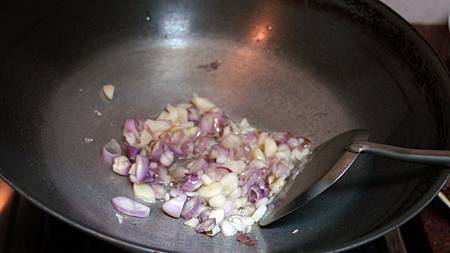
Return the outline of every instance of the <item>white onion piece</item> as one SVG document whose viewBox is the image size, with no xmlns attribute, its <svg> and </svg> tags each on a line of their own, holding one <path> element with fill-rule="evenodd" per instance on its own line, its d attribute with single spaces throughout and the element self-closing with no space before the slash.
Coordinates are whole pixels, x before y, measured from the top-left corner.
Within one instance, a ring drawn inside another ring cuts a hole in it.
<svg viewBox="0 0 450 253">
<path fill-rule="evenodd" d="M 221 227 L 221 232 L 226 236 L 231 236 L 235 235 L 238 231 L 229 221 L 226 220 L 222 222 Z"/>
<path fill-rule="evenodd" d="M 199 208 L 201 203 L 200 200 L 200 198 L 196 197 L 194 197 L 187 201 L 184 206 L 182 211 L 181 216 L 186 219 L 192 218 L 195 214 Z"/>
<path fill-rule="evenodd" d="M 114 158 L 121 155 L 121 148 L 119 144 L 115 139 L 111 139 L 108 143 L 103 146 L 102 153 L 103 158 L 107 163 L 112 164 Z"/>
<path fill-rule="evenodd" d="M 175 218 L 179 218 L 181 214 L 183 207 L 187 199 L 187 196 L 183 193 L 181 194 L 180 194 L 176 197 L 169 200 L 162 205 L 162 208 L 164 212 L 171 216 Z"/>
<path fill-rule="evenodd" d="M 111 202 L 114 208 L 123 213 L 130 216 L 139 217 L 143 218 L 149 216 L 150 212 L 150 208 L 142 204 L 127 197 L 121 196 L 120 196 L 113 198 Z"/>
<path fill-rule="evenodd" d="M 118 156 L 113 159 L 113 164 L 112 168 L 114 172 L 120 175 L 124 175 L 124 176 L 128 175 L 131 164 L 129 160 L 126 156 Z"/>
<path fill-rule="evenodd" d="M 171 151 L 165 151 L 162 155 L 160 159 L 160 163 L 164 166 L 169 167 L 174 161 L 174 153 Z"/>
</svg>

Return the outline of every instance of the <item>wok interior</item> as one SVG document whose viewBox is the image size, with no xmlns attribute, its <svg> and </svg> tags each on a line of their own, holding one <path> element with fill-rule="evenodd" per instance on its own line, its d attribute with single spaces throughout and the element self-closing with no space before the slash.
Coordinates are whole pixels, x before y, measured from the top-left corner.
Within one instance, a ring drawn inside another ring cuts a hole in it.
<svg viewBox="0 0 450 253">
<path fill-rule="evenodd" d="M 216 252 L 253 251 L 318 251 L 343 248 L 378 234 L 412 214 L 431 197 L 445 178 L 440 172 L 421 166 L 362 156 L 340 182 L 304 208 L 268 228 L 260 229 L 255 226 L 251 236 L 257 240 L 256 247 L 247 247 L 237 243 L 234 238 L 200 236 L 177 220 L 164 215 L 156 203 L 148 219 L 127 218 L 120 226 L 109 200 L 116 195 L 133 196 L 128 179 L 113 174 L 100 156 L 100 148 L 111 138 L 120 139 L 122 123 L 130 116 L 154 117 L 169 103 L 174 104 L 189 100 L 193 92 L 209 98 L 229 113 L 235 121 L 246 116 L 252 124 L 267 129 L 289 131 L 310 137 L 317 146 L 333 136 L 350 129 L 365 128 L 370 130 L 373 141 L 410 147 L 434 148 L 446 146 L 446 116 L 447 91 L 442 87 L 448 80 L 441 76 L 442 68 L 428 50 L 413 52 L 420 56 L 405 58 L 391 40 L 411 38 L 381 38 L 375 28 L 345 17 L 345 11 L 356 15 L 357 6 L 341 6 L 333 1 L 307 4 L 300 1 L 234 3 L 222 1 L 194 2 L 97 1 L 86 3 L 72 3 L 54 12 L 22 37 L 6 57 L 2 69 L 1 118 L 4 123 L 0 129 L 2 174 L 24 193 L 58 215 L 92 230 L 139 246 L 170 251 Z M 115 84 L 117 94 L 112 102 L 105 100 L 100 93 L 104 84 Z M 221 64 L 217 70 L 207 71 L 197 66 L 219 60 Z M 429 67 L 427 78 L 415 70 Z M 415 68 L 405 61 L 422 60 Z M 391 17 L 390 22 L 403 25 L 399 19 Z M 86 144 L 84 138 L 94 138 L 94 143 Z M 373 4 L 373 12 L 377 13 L 380 4 Z M 94 115 L 94 110 L 102 111 L 102 116 Z M 290 232 L 299 228 L 297 235 Z"/>
</svg>

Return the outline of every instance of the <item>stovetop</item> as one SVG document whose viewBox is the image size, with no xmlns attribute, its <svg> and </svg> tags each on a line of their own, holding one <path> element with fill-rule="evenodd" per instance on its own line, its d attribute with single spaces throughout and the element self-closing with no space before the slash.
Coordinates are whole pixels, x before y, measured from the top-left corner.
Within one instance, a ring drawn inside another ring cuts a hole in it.
<svg viewBox="0 0 450 253">
<path fill-rule="evenodd" d="M 0 252 L 9 253 L 23 253 L 84 252 L 127 252 L 127 251 L 87 234 L 49 215 L 18 194 L 8 185 L 0 179 Z M 450 253 L 450 239 L 449 210 L 436 198 L 418 215 L 399 228 L 383 237 L 345 253 L 374 253 L 399 252 L 424 253 L 428 252 L 439 253 Z M 415 26 L 427 39 L 444 61 L 448 64 L 449 35 L 447 26 Z M 448 197 L 450 184 L 448 183 L 443 190 Z"/>
</svg>

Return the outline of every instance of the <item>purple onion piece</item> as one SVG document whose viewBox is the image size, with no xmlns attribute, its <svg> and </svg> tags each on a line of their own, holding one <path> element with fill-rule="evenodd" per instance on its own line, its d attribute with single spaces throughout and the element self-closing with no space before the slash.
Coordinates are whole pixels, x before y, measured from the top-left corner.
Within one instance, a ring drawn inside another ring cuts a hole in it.
<svg viewBox="0 0 450 253">
<path fill-rule="evenodd" d="M 236 204 L 234 199 L 228 199 L 225 204 L 223 208 L 224 209 L 225 217 L 227 217 L 233 214 L 232 212 L 235 210 Z"/>
<path fill-rule="evenodd" d="M 214 117 L 212 113 L 208 112 L 204 114 L 203 114 L 200 120 L 199 125 L 200 130 L 202 134 L 203 135 L 207 135 L 210 131 L 213 126 L 214 121 Z"/>
<path fill-rule="evenodd" d="M 188 113 L 188 121 L 198 122 L 199 121 L 198 110 L 192 107 L 187 109 Z"/>
<path fill-rule="evenodd" d="M 210 159 L 214 159 L 216 161 L 222 159 L 227 158 L 229 151 L 225 148 L 218 144 L 213 144 L 209 150 L 209 157 Z"/>
<path fill-rule="evenodd" d="M 248 198 L 251 203 L 255 203 L 262 198 L 268 196 L 270 192 L 269 185 L 267 184 L 258 185 L 254 184 L 256 185 L 251 186 L 248 192 Z"/>
<path fill-rule="evenodd" d="M 175 144 L 169 144 L 168 147 L 169 150 L 172 151 L 176 159 L 177 158 L 182 158 L 184 155 L 184 153 L 182 149 Z"/>
<path fill-rule="evenodd" d="M 181 149 L 183 153 L 184 158 L 185 157 L 190 157 L 192 154 L 194 150 L 194 143 L 192 138 L 191 138 L 187 140 L 181 145 Z"/>
<path fill-rule="evenodd" d="M 180 190 L 175 188 L 171 188 L 169 191 L 169 195 L 174 198 L 180 195 L 181 194 L 183 194 L 183 191 Z"/>
<path fill-rule="evenodd" d="M 126 156 L 118 156 L 113 159 L 113 171 L 118 174 L 121 175 L 125 176 L 129 174 L 129 170 L 131 166 L 131 164 L 129 160 Z"/>
<path fill-rule="evenodd" d="M 135 136 L 139 136 L 139 132 L 137 127 L 135 119 L 127 119 L 124 126 L 123 130 L 123 134 L 124 136 L 129 132 L 133 133 Z"/>
<path fill-rule="evenodd" d="M 202 213 L 207 210 L 209 210 L 209 208 L 204 205 L 200 204 L 199 208 L 197 210 L 193 215 L 193 217 L 199 217 L 201 213 Z M 209 215 L 208 213 L 208 216 L 206 216 L 207 219 Z"/>
<path fill-rule="evenodd" d="M 194 174 L 188 174 L 190 175 L 186 176 L 185 182 L 181 185 L 180 190 L 184 192 L 191 192 L 197 189 L 200 185 L 199 183 L 200 179 L 198 175 Z"/>
<path fill-rule="evenodd" d="M 248 198 L 251 203 L 255 203 L 264 196 L 261 190 L 258 185 L 254 185 L 249 189 L 248 194 Z"/>
<path fill-rule="evenodd" d="M 154 149 L 151 153 L 149 158 L 153 161 L 155 161 L 159 162 L 164 151 L 163 150 L 161 147 L 157 147 L 159 148 Z"/>
<path fill-rule="evenodd" d="M 193 217 L 199 208 L 201 203 L 201 202 L 199 197 L 194 197 L 190 199 L 189 199 L 184 206 L 182 211 L 181 216 L 182 217 L 186 219 L 189 219 Z"/>
<path fill-rule="evenodd" d="M 208 163 L 202 158 L 195 160 L 188 164 L 188 166 L 187 166 L 190 171 L 195 172 L 202 171 L 206 171 L 208 167 Z"/>
<path fill-rule="evenodd" d="M 165 198 L 167 191 L 163 186 L 157 183 L 155 183 L 151 185 L 153 189 L 155 196 L 155 198 L 160 200 Z"/>
<path fill-rule="evenodd" d="M 215 219 L 207 219 L 199 224 L 195 229 L 196 232 L 198 233 L 202 233 L 210 231 L 214 228 L 215 224 Z"/>
<path fill-rule="evenodd" d="M 300 144 L 297 138 L 293 137 L 292 137 L 288 139 L 287 142 L 287 143 L 291 149 L 298 147 Z"/>
<path fill-rule="evenodd" d="M 135 125 L 137 129 L 139 132 L 143 130 L 144 130 L 145 126 L 145 121 L 142 119 L 138 117 L 135 117 L 134 122 L 135 120 Z"/>
<path fill-rule="evenodd" d="M 194 142 L 194 148 L 193 153 L 195 154 L 199 154 L 203 153 L 206 149 L 206 146 L 208 142 L 208 138 L 205 136 L 201 137 L 198 137 Z"/>
<path fill-rule="evenodd" d="M 133 145 L 128 145 L 126 146 L 127 150 L 127 156 L 131 159 L 135 159 L 136 157 L 136 155 L 138 155 L 142 149 L 143 148 L 132 146 Z"/>
<path fill-rule="evenodd" d="M 114 158 L 121 155 L 121 148 L 119 144 L 115 139 L 111 139 L 108 143 L 103 146 L 102 150 L 102 154 L 103 158 L 107 163 L 112 164 Z"/>
<path fill-rule="evenodd" d="M 139 217 L 143 218 L 149 216 L 150 212 L 150 208 L 138 202 L 127 197 L 122 196 L 118 196 L 118 197 L 113 198 L 111 202 L 113 207 L 117 210 L 125 214 L 130 216 Z"/>
<path fill-rule="evenodd" d="M 149 166 L 149 162 L 148 158 L 140 155 L 139 155 L 137 156 L 136 157 L 136 179 L 138 183 L 140 183 L 144 181 L 149 175 L 149 169 L 148 164 Z"/>
<path fill-rule="evenodd" d="M 164 212 L 171 216 L 175 218 L 179 218 L 181 214 L 183 207 L 187 199 L 187 198 L 186 194 L 182 193 L 183 194 L 180 194 L 176 197 L 169 200 L 162 205 L 162 208 Z"/>
<path fill-rule="evenodd" d="M 273 139 L 278 145 L 283 144 L 287 142 L 289 138 L 289 134 L 286 132 L 274 132 L 270 134 Z"/>
<path fill-rule="evenodd" d="M 181 143 L 179 142 L 183 139 L 184 135 L 182 131 L 177 131 L 173 133 L 171 137 L 170 135 L 170 142 L 167 144 L 174 144 Z"/>
<path fill-rule="evenodd" d="M 242 188 L 242 193 L 246 195 L 250 187 L 256 183 L 259 175 L 259 170 L 255 170 L 245 182 L 245 183 Z"/>
<path fill-rule="evenodd" d="M 200 221 L 201 222 L 202 222 L 208 219 L 211 212 L 211 210 L 210 209 L 206 209 L 206 210 L 200 213 L 198 217 Z"/>
<path fill-rule="evenodd" d="M 284 178 L 283 179 L 288 177 L 290 173 L 289 167 L 285 163 L 279 162 L 280 163 L 276 163 L 273 167 L 273 171 L 276 177 L 280 178 Z"/>
</svg>

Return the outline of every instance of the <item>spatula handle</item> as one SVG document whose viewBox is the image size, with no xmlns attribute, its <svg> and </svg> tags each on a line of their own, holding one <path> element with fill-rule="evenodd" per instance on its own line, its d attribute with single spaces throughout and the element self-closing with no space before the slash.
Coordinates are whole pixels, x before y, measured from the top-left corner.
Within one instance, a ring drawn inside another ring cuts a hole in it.
<svg viewBox="0 0 450 253">
<path fill-rule="evenodd" d="M 370 142 L 356 142 L 349 145 L 348 150 L 352 152 L 359 153 L 367 153 L 389 158 L 410 162 L 422 163 L 427 164 L 434 164 L 446 166 L 450 166 L 450 151 L 446 150 L 439 150 L 417 149 L 399 147 L 376 143 Z"/>
</svg>

